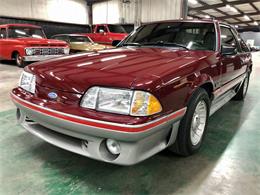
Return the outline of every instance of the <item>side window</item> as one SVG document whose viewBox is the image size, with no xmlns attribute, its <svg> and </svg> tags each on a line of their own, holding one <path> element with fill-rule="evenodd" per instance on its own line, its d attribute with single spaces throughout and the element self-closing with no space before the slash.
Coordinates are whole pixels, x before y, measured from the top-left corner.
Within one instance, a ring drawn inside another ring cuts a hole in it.
<svg viewBox="0 0 260 195">
<path fill-rule="evenodd" d="M 6 30 L 7 29 L 3 28 L 1 29 L 0 30 L 0 39 L 5 39 L 6 37 Z"/>
<path fill-rule="evenodd" d="M 105 26 L 98 26 L 97 29 L 97 33 L 100 33 L 107 32 L 107 30 Z"/>
<path fill-rule="evenodd" d="M 221 26 L 221 44 L 225 46 L 230 46 L 238 48 L 237 42 L 234 35 L 233 34 L 230 28 L 224 27 Z"/>
<path fill-rule="evenodd" d="M 69 43 L 70 41 L 70 37 L 68 36 L 62 36 L 61 40 L 66 42 Z"/>
</svg>

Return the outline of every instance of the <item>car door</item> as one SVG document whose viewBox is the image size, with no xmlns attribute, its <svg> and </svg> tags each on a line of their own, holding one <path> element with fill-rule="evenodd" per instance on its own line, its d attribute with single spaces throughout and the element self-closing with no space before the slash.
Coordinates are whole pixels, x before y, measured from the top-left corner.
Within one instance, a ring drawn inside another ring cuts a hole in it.
<svg viewBox="0 0 260 195">
<path fill-rule="evenodd" d="M 103 38 L 103 42 L 106 44 L 111 44 L 112 40 L 112 35 L 110 34 L 112 34 L 109 29 L 108 26 L 109 25 L 104 25 L 105 32 Z"/>
<path fill-rule="evenodd" d="M 222 54 L 220 59 L 221 67 L 221 85 L 224 85 L 239 76 L 242 68 L 241 57 L 241 49 L 239 45 L 238 41 L 234 33 L 230 27 L 226 25 L 220 25 L 221 35 L 221 46 Z M 224 48 L 225 47 L 234 48 L 234 52 L 232 53 L 226 54 L 228 53 L 223 54 Z"/>
<path fill-rule="evenodd" d="M 100 43 L 106 44 L 108 43 L 107 39 L 108 33 L 107 29 L 105 25 L 98 25 L 96 29 L 97 35 L 96 33 L 97 38 L 97 42 Z"/>
<path fill-rule="evenodd" d="M 251 66 L 252 64 L 252 59 L 250 50 L 243 39 L 238 35 L 238 39 L 241 50 L 240 56 L 241 64 L 241 68 L 239 74 L 242 74 L 246 72 L 247 71 L 247 67 Z"/>
</svg>

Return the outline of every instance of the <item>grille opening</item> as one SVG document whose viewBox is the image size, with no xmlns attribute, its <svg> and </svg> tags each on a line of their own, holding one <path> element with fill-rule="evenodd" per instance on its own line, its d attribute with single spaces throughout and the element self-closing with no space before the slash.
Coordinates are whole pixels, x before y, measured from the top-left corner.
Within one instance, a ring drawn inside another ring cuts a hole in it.
<svg viewBox="0 0 260 195">
<path fill-rule="evenodd" d="M 33 123 L 36 122 L 32 120 L 26 116 L 25 121 L 28 122 Z"/>
<path fill-rule="evenodd" d="M 31 55 L 52 55 L 65 54 L 64 52 L 64 48 L 33 48 L 33 54 Z"/>
<path fill-rule="evenodd" d="M 24 120 L 24 122 L 26 122 L 27 124 L 34 125 L 38 123 L 26 116 Z"/>
<path fill-rule="evenodd" d="M 82 140 L 82 145 L 86 148 L 88 148 L 88 141 L 86 140 Z"/>
</svg>

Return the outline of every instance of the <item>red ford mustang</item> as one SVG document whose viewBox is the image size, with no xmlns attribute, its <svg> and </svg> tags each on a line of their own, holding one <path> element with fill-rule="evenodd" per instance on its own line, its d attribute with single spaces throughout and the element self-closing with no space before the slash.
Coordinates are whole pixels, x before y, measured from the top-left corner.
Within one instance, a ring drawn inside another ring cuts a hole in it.
<svg viewBox="0 0 260 195">
<path fill-rule="evenodd" d="M 25 129 L 44 140 L 61 148 L 95 159 L 117 164 L 128 165 L 137 163 L 153 155 L 166 148 L 185 156 L 190 155 L 198 151 L 201 146 L 206 130 L 209 116 L 231 99 L 243 100 L 247 91 L 252 64 L 251 55 L 247 47 L 234 28 L 226 24 L 208 20 L 194 21 L 177 20 L 151 23 L 141 26 L 124 40 L 114 49 L 84 54 L 78 54 L 33 64 L 25 68 L 20 80 L 19 87 L 12 90 L 11 96 L 17 108 L 17 118 Z"/>
</svg>

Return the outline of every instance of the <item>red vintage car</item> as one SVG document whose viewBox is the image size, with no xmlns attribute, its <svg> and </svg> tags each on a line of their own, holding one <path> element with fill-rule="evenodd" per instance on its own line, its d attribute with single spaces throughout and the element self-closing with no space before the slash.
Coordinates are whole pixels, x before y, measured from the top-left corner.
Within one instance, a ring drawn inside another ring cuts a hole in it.
<svg viewBox="0 0 260 195">
<path fill-rule="evenodd" d="M 15 60 L 17 65 L 21 67 L 25 66 L 29 62 L 39 61 L 61 56 L 69 53 L 69 48 L 66 42 L 54 40 L 47 39 L 45 35 L 43 30 L 38 26 L 26 24 L 7 24 L 3 25 L 0 25 L 0 59 L 11 60 Z"/>
<path fill-rule="evenodd" d="M 93 41 L 97 43 L 111 45 L 113 41 L 120 41 L 124 39 L 128 34 L 122 26 L 118 24 L 98 24 L 93 26 L 93 32 L 91 33 L 83 34 L 89 36 Z"/>
<path fill-rule="evenodd" d="M 157 22 L 146 24 L 140 27 L 114 49 L 84 54 L 79 54 L 34 64 L 26 67 L 21 77 L 19 86 L 12 90 L 11 97 L 17 108 L 17 118 L 25 129 L 44 140 L 61 148 L 98 160 L 123 165 L 131 165 L 146 159 L 164 149 L 168 148 L 176 153 L 187 156 L 197 152 L 201 147 L 207 126 L 209 117 L 231 99 L 238 100 L 243 100 L 247 92 L 252 65 L 251 55 L 247 46 L 232 26 L 221 22 L 209 20 L 178 20 L 174 21 Z"/>
</svg>

